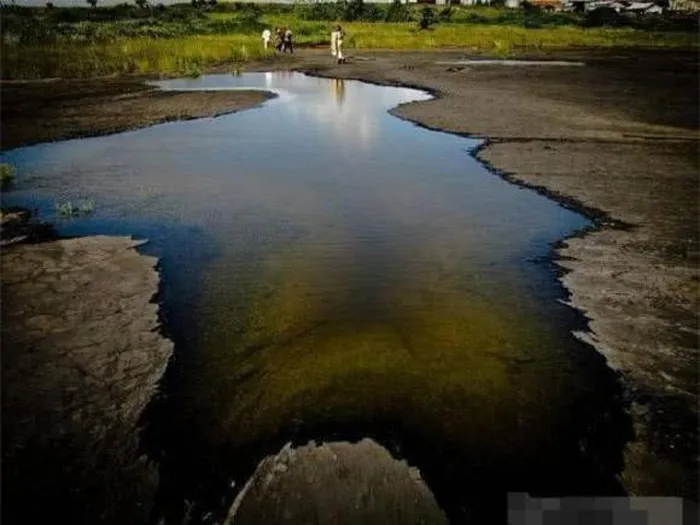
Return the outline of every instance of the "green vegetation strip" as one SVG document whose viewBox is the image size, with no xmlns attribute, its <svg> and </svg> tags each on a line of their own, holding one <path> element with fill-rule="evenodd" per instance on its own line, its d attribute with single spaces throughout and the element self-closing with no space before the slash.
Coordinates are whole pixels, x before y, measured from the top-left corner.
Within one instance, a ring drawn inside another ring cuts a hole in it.
<svg viewBox="0 0 700 525">
<path fill-rule="evenodd" d="M 698 49 L 697 17 L 679 16 L 647 16 L 631 18 L 609 13 L 549 13 L 535 9 L 517 10 L 457 7 L 435 8 L 396 4 L 374 5 L 355 1 L 347 3 L 326 3 L 289 5 L 223 4 L 202 6 L 182 5 L 139 8 L 134 5 L 99 8 L 32 8 L 5 6 L 1 8 L 2 52 L 1 76 L 6 79 L 73 78 L 118 74 L 179 74 L 195 76 L 208 67 L 224 63 L 240 63 L 270 57 L 275 54 L 262 48 L 260 34 L 265 27 L 284 26 L 292 28 L 298 45 L 325 45 L 329 43 L 331 22 L 342 19 L 347 34 L 346 47 L 361 49 L 410 49 L 465 48 L 469 51 L 509 56 L 520 50 L 528 50 L 597 47 L 614 48 L 671 48 Z"/>
</svg>

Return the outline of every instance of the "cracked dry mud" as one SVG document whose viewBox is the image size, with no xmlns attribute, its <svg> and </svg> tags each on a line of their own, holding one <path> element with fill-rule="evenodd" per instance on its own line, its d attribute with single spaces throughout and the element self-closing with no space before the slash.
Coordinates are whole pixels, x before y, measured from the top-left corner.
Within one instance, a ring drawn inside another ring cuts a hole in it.
<svg viewBox="0 0 700 525">
<path fill-rule="evenodd" d="M 57 501 L 77 524 L 103 515 L 106 524 L 118 516 L 122 523 L 136 523 L 147 513 L 157 482 L 156 472 L 139 450 L 138 426 L 142 411 L 154 394 L 172 351 L 172 344 L 159 333 L 158 305 L 152 301 L 159 281 L 154 258 L 141 255 L 134 249 L 143 242 L 121 237 L 96 236 L 34 244 L 19 244 L 3 249 L 0 257 L 2 272 L 2 342 L 3 480 L 6 484 L 5 513 L 21 515 L 20 506 L 32 502 L 50 506 Z"/>
</svg>

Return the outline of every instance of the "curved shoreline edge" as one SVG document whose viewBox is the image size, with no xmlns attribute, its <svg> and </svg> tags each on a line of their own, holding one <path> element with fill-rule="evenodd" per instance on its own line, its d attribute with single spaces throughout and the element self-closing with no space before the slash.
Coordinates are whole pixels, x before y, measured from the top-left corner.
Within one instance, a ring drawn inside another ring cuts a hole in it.
<svg viewBox="0 0 700 525">
<path fill-rule="evenodd" d="M 590 107 L 563 103 L 563 109 L 593 113 L 594 129 L 577 129 L 575 125 L 546 128 L 534 134 L 521 122 L 504 126 L 502 121 L 491 122 L 474 111 L 469 114 L 472 120 L 446 115 L 451 101 L 475 94 L 468 86 L 442 87 L 440 75 L 428 76 L 425 72 L 439 62 L 414 67 L 406 64 L 405 53 L 392 53 L 376 58 L 386 70 L 361 64 L 361 71 L 330 66 L 300 65 L 293 70 L 314 76 L 361 81 L 379 85 L 416 89 L 429 93 L 434 99 L 403 104 L 389 111 L 393 116 L 427 129 L 484 141 L 470 154 L 503 180 L 534 191 L 591 219 L 593 226 L 554 243 L 550 258 L 558 269 L 558 278 L 567 296 L 561 301 L 582 314 L 586 326 L 572 334 L 604 356 L 609 366 L 621 374 L 635 424 L 636 439 L 627 445 L 622 481 L 632 496 L 680 496 L 697 501 L 698 485 L 697 458 L 698 384 L 692 368 L 697 370 L 698 306 L 697 284 L 700 279 L 697 245 L 698 203 L 692 195 L 680 203 L 687 208 L 675 224 L 663 224 L 655 212 L 657 202 L 665 203 L 663 193 L 651 197 L 639 194 L 638 173 L 648 173 L 642 184 L 668 170 L 680 175 L 668 181 L 671 200 L 677 199 L 680 187 L 697 194 L 697 158 L 691 159 L 700 144 L 700 134 L 680 127 L 649 125 L 641 119 L 616 120 Z M 570 179 L 587 173 L 587 184 L 604 185 L 607 170 L 616 170 L 622 175 L 607 188 L 590 191 L 582 184 L 573 183 L 555 172 L 563 168 L 570 170 Z M 631 201 L 610 203 L 605 194 L 609 190 L 625 194 Z M 674 238 L 679 228 L 689 237 L 659 243 L 667 234 Z M 522 105 L 537 99 L 532 93 L 524 93 Z M 480 113 L 505 111 L 491 104 Z M 485 96 L 477 91 L 477 97 L 504 102 L 502 97 Z M 684 251 L 680 257 L 666 256 L 668 250 Z M 464 68 L 471 74 L 467 82 L 480 73 Z M 507 72 L 503 81 L 513 80 L 513 73 Z M 566 162 L 569 155 L 575 156 L 577 163 Z M 635 192 L 642 203 L 634 207 Z M 692 226 L 684 230 L 683 219 Z M 602 158 L 601 166 L 591 165 Z M 488 131 L 501 127 L 501 133 Z M 443 112 L 434 108 L 442 103 Z"/>
<path fill-rule="evenodd" d="M 27 244 L 16 244 L 3 249 L 0 258 L 2 269 L 3 417 L 3 462 L 5 483 L 3 517 L 34 515 L 37 500 L 41 498 L 40 508 L 60 509 L 78 523 L 88 522 L 101 515 L 107 524 L 121 518 L 133 523 L 144 523 L 158 484 L 158 473 L 140 446 L 141 415 L 155 394 L 173 351 L 173 343 L 162 335 L 156 296 L 160 281 L 156 258 L 136 251 L 146 241 L 100 235 Z"/>
<path fill-rule="evenodd" d="M 553 247 L 552 259 L 562 270 L 560 281 L 570 296 L 567 303 L 588 318 L 588 329 L 575 334 L 605 356 L 613 367 L 622 371 L 636 415 L 638 439 L 629 446 L 624 481 L 631 494 L 697 497 L 697 472 L 688 472 L 687 461 L 697 454 L 693 437 L 696 428 L 678 438 L 698 419 L 695 413 L 682 413 L 680 428 L 673 418 L 684 410 L 682 401 L 697 403 L 697 392 L 682 372 L 696 360 L 697 310 L 697 245 L 684 241 L 697 233 L 681 229 L 681 222 L 690 223 L 697 214 L 693 182 L 687 178 L 693 167 L 692 151 L 697 148 L 697 134 L 683 128 L 644 122 L 644 118 L 619 119 L 613 110 L 598 111 L 578 94 L 557 92 L 564 102 L 531 92 L 532 84 L 515 77 L 526 72 L 477 73 L 467 69 L 446 75 L 444 66 L 436 66 L 420 53 L 377 54 L 377 61 L 342 67 L 328 66 L 326 61 L 311 55 L 296 63 L 261 66 L 261 70 L 292 69 L 309 74 L 417 89 L 435 95 L 435 100 L 411 103 L 390 110 L 392 114 L 429 129 L 487 140 L 472 154 L 505 180 L 534 190 L 593 219 L 595 228 L 564 240 Z M 655 186 L 657 195 L 646 196 L 639 190 L 667 171 L 683 175 L 664 179 L 665 187 Z M 575 115 L 571 123 L 564 122 L 567 115 L 544 113 L 543 123 L 533 120 L 548 104 Z M 448 77 L 463 74 L 471 81 L 481 74 L 486 84 L 461 86 Z M 465 112 L 464 98 L 477 98 L 482 110 Z M 678 210 L 676 203 L 686 210 L 673 222 L 656 216 Z M 480 111 L 506 114 L 512 122 L 478 116 Z M 498 106 L 508 96 L 519 96 L 520 109 L 509 103 Z M 567 83 L 536 72 L 535 81 Z M 586 72 L 576 72 L 572 86 L 586 77 Z M 524 91 L 496 85 L 511 82 Z M 605 178 L 612 172 L 622 174 L 611 182 Z M 615 84 L 624 83 L 603 67 Z M 571 172 L 569 180 L 561 174 L 562 165 Z M 598 159 L 599 166 L 586 165 L 586 159 Z M 563 161 L 573 156 L 578 160 L 575 166 Z M 641 206 L 630 206 L 636 199 L 644 201 Z M 413 61 L 418 64 L 412 69 L 405 63 Z M 585 113 L 597 116 L 587 122 Z"/>
</svg>

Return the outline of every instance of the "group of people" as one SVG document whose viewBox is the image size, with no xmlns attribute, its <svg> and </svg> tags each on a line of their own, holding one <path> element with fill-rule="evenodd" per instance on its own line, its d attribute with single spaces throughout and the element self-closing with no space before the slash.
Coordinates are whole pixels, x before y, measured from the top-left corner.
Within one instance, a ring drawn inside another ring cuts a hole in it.
<svg viewBox="0 0 700 525">
<path fill-rule="evenodd" d="M 275 39 L 275 49 L 279 52 L 287 52 L 293 53 L 293 34 L 290 28 L 277 27 L 274 29 Z M 272 35 L 272 33 L 269 29 L 265 29 L 262 34 L 263 44 L 265 49 L 268 49 Z"/>
<path fill-rule="evenodd" d="M 275 49 L 279 52 L 288 52 L 293 53 L 293 35 L 290 28 L 279 27 L 274 29 L 275 39 Z M 343 29 L 340 25 L 336 25 L 331 32 L 331 53 L 336 59 L 338 63 L 345 63 L 345 58 L 342 51 L 342 46 L 345 33 Z M 269 29 L 265 29 L 262 34 L 263 45 L 265 49 L 269 48 L 270 41 L 272 37 L 272 33 Z"/>
</svg>

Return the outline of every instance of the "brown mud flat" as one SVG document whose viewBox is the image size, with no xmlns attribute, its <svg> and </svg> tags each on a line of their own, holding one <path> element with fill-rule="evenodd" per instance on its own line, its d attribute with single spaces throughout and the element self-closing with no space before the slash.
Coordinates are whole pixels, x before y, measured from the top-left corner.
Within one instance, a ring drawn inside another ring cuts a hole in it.
<svg viewBox="0 0 700 525">
<path fill-rule="evenodd" d="M 403 461 L 396 461 L 388 451 L 372 440 L 366 438 L 356 443 L 345 442 L 315 443 L 293 448 L 289 442 L 278 454 L 263 459 L 246 485 L 239 493 L 223 525 L 247 525 L 282 523 L 355 523 L 385 525 L 400 524 L 404 525 L 423 524 L 445 525 L 449 522 L 417 470 Z"/>
<path fill-rule="evenodd" d="M 4 81 L 0 83 L 2 113 L 0 140 L 0 148 L 7 149 L 42 142 L 101 135 L 130 130 L 166 122 L 218 116 L 250 108 L 276 96 L 271 93 L 259 91 L 162 92 L 138 80 L 108 79 L 80 81 L 50 80 L 28 82 L 18 81 Z"/>
<path fill-rule="evenodd" d="M 144 242 L 122 237 L 97 236 L 29 244 L 20 243 L 4 247 L 0 256 L 2 304 L 3 517 L 9 521 L 32 522 L 39 516 L 60 515 L 75 523 L 144 523 L 158 485 L 158 471 L 141 449 L 139 431 L 142 412 L 153 397 L 172 352 L 172 343 L 160 334 L 159 305 L 153 301 L 158 289 L 159 277 L 155 258 L 141 255 L 134 249 Z"/>
<path fill-rule="evenodd" d="M 440 65 L 435 62 L 464 59 L 464 52 L 352 52 L 347 64 L 336 66 L 327 50 L 307 50 L 278 62 L 247 66 L 249 71 L 294 69 L 319 76 L 362 80 L 385 85 L 398 85 L 426 89 L 437 96 L 431 101 L 405 104 L 391 113 L 428 128 L 488 139 L 475 154 L 510 181 L 532 188 L 588 215 L 596 225 L 592 230 L 562 242 L 555 253 L 572 306 L 582 311 L 591 322 L 587 331 L 576 334 L 606 356 L 611 366 L 621 371 L 636 414 L 637 439 L 628 445 L 623 481 L 631 494 L 697 497 L 697 416 L 698 386 L 697 353 L 700 280 L 698 242 L 698 69 L 696 53 L 622 51 L 599 53 L 572 51 L 533 57 L 585 61 L 586 67 L 511 67 L 496 65 Z M 115 131 L 103 115 L 120 113 L 128 103 L 129 115 L 119 129 L 140 127 L 168 119 L 153 117 L 154 100 L 168 100 L 169 116 L 210 116 L 228 111 L 233 100 L 219 93 L 157 94 L 134 81 L 102 80 L 97 81 L 2 83 L 3 147 Z"/>
</svg>

